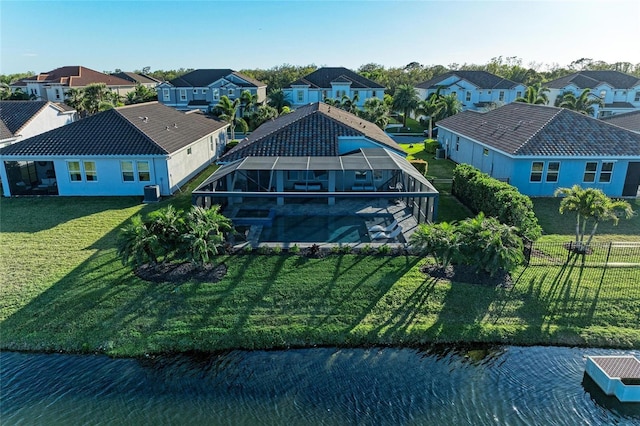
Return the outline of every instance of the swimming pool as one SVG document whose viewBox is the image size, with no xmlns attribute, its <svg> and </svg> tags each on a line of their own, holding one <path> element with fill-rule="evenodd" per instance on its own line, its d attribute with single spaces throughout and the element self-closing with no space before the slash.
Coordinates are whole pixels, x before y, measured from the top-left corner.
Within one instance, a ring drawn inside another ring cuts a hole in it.
<svg viewBox="0 0 640 426">
<path fill-rule="evenodd" d="M 355 216 L 276 216 L 271 227 L 264 227 L 259 238 L 259 242 L 274 242 L 293 243 L 297 242 L 322 243 L 358 243 L 371 241 L 367 231 L 366 221 L 373 217 Z"/>
</svg>

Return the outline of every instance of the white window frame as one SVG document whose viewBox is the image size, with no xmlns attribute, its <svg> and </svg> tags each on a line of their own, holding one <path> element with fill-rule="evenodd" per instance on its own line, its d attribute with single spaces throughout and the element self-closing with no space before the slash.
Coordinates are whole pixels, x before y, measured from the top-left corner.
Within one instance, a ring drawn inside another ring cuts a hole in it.
<svg viewBox="0 0 640 426">
<path fill-rule="evenodd" d="M 213 89 L 212 90 L 212 94 L 213 100 L 219 100 L 219 89 L 215 88 Z"/>
<path fill-rule="evenodd" d="M 136 161 L 135 167 L 136 169 L 136 173 L 139 182 L 150 182 L 151 180 L 151 170 L 150 166 L 149 161 Z M 144 170 L 144 167 L 141 168 L 142 165 L 146 165 L 147 170 Z M 146 180 L 143 176 L 143 173 L 147 173 Z"/>
<path fill-rule="evenodd" d="M 586 183 L 595 183 L 596 181 L 597 174 L 598 170 L 598 162 L 596 161 L 588 161 L 585 163 L 585 167 L 583 177 L 583 182 Z M 596 167 L 592 169 L 590 168 L 595 166 Z M 592 179 L 587 179 L 588 177 Z"/>
<path fill-rule="evenodd" d="M 635 102 L 640 102 L 640 90 L 637 90 L 635 93 L 634 103 Z"/>
<path fill-rule="evenodd" d="M 465 102 L 470 102 L 471 100 L 471 91 L 466 91 L 465 98 Z"/>
<path fill-rule="evenodd" d="M 86 182 L 98 182 L 97 166 L 95 161 L 88 160 L 90 161 L 83 161 L 83 165 L 82 163 L 84 173 L 84 177 Z M 93 166 L 93 170 L 89 170 L 92 168 L 88 167 L 86 167 L 90 164 L 94 165 Z M 90 180 L 90 176 L 92 177 Z"/>
<path fill-rule="evenodd" d="M 531 165 L 531 169 L 529 182 L 534 183 L 539 183 L 543 181 L 544 166 L 544 162 L 542 161 L 533 161 Z"/>
<path fill-rule="evenodd" d="M 549 161 L 547 164 L 547 172 L 545 178 L 545 182 L 556 183 L 557 183 L 559 179 L 559 175 L 560 167 L 561 165 L 559 161 Z M 553 165 L 557 164 L 557 169 L 556 167 L 553 171 L 552 168 L 551 169 L 553 163 Z M 555 180 L 550 179 L 550 176 L 551 177 L 555 176 Z"/>
<path fill-rule="evenodd" d="M 122 182 L 125 183 L 131 182 L 135 182 L 135 172 L 134 161 L 130 160 L 121 160 L 120 162 L 121 178 Z M 124 166 L 125 164 L 129 164 L 131 166 L 129 170 L 125 170 Z M 128 177 L 129 172 L 130 174 L 131 179 L 126 179 L 125 176 L 125 172 L 126 173 Z"/>
<path fill-rule="evenodd" d="M 304 92 L 302 90 L 298 90 L 297 89 L 296 94 L 297 99 L 296 97 L 298 103 L 303 102 L 304 98 Z"/>
<path fill-rule="evenodd" d="M 163 88 L 163 100 L 165 101 L 169 101 L 170 99 L 170 90 L 167 88 Z"/>
<path fill-rule="evenodd" d="M 505 91 L 500 91 L 499 94 L 499 101 L 504 102 L 505 96 Z"/>
<path fill-rule="evenodd" d="M 231 88 L 230 87 L 227 91 L 227 95 L 230 96 L 234 96 L 235 94 L 235 89 Z"/>
<path fill-rule="evenodd" d="M 67 161 L 67 168 L 70 182 L 83 182 L 82 175 L 81 161 L 77 160 L 69 160 L 71 161 Z M 77 169 L 71 167 L 72 164 L 77 165 Z M 74 176 L 77 176 L 77 179 L 74 179 Z"/>
<path fill-rule="evenodd" d="M 187 100 L 187 96 L 186 89 L 179 89 L 180 102 L 181 101 L 185 101 Z"/>
<path fill-rule="evenodd" d="M 611 179 L 613 174 L 615 163 L 611 161 L 603 161 L 600 165 L 600 170 L 598 179 L 598 183 L 611 183 Z M 608 166 L 606 171 L 605 169 L 605 165 L 609 166 L 610 164 L 610 170 Z M 607 180 L 602 180 L 606 176 Z"/>
</svg>

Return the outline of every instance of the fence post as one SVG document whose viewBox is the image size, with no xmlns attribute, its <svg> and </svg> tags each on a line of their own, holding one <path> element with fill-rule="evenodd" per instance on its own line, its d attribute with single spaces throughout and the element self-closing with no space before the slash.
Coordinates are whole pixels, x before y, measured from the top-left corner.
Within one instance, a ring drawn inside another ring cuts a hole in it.
<svg viewBox="0 0 640 426">
<path fill-rule="evenodd" d="M 569 244 L 567 258 L 565 264 L 568 264 L 571 257 L 571 254 L 573 250 L 573 242 L 572 240 Z"/>
</svg>

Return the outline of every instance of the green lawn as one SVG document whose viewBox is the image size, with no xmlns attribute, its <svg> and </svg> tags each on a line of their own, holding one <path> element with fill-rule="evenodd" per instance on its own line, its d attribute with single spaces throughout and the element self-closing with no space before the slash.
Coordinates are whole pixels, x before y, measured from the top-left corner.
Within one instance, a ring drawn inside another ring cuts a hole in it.
<svg viewBox="0 0 640 426">
<path fill-rule="evenodd" d="M 140 197 L 88 198 L 47 197 L 0 200 L 0 349 L 105 353 L 122 357 L 170 351 L 201 350 L 207 351 L 231 348 L 279 348 L 319 345 L 357 346 L 364 345 L 420 345 L 432 342 L 498 342 L 514 344 L 550 344 L 640 347 L 640 268 L 590 268 L 550 266 L 519 269 L 514 288 L 506 289 L 435 280 L 419 271 L 423 261 L 415 257 L 394 257 L 335 255 L 322 259 L 309 259 L 292 255 L 272 256 L 242 255 L 219 258 L 228 268 L 228 275 L 219 283 L 154 284 L 140 280 L 116 258 L 115 247 L 118 230 L 132 215 L 149 212 L 170 202 L 184 203 L 189 200 L 188 193 L 156 205 L 140 205 Z"/>
<path fill-rule="evenodd" d="M 406 127 L 396 128 L 392 129 L 392 133 L 417 133 L 422 134 L 427 129 L 423 126 L 416 120 L 412 118 L 407 118 Z M 402 124 L 402 119 L 400 116 L 398 119 L 391 118 L 388 124 Z"/>
</svg>

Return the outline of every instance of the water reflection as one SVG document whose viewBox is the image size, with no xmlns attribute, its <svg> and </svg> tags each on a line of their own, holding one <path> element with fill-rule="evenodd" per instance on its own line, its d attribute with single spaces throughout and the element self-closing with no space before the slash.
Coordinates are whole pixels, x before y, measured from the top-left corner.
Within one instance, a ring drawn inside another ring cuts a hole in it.
<svg viewBox="0 0 640 426">
<path fill-rule="evenodd" d="M 44 355 L 0 353 L 2 397 L 0 412 L 2 424 L 189 424 L 278 425 L 282 424 L 363 425 L 553 424 L 640 424 L 640 404 L 622 404 L 613 402 L 583 377 L 586 355 L 621 353 L 617 351 L 532 347 L 434 347 L 419 349 L 341 349 L 329 348 L 264 352 L 235 351 L 217 354 L 197 354 L 153 357 L 142 359 L 112 359 L 101 356 Z"/>
</svg>

